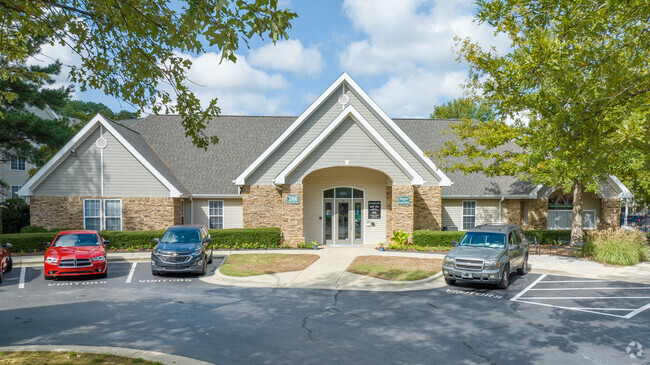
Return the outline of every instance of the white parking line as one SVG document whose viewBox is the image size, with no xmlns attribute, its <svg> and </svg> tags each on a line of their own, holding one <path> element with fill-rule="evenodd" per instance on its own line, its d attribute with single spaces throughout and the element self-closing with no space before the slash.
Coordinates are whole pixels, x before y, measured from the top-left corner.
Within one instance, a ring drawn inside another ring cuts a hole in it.
<svg viewBox="0 0 650 365">
<path fill-rule="evenodd" d="M 131 283 L 132 279 L 133 276 L 136 268 L 137 262 L 133 262 L 133 263 L 126 281 L 126 283 Z"/>
<path fill-rule="evenodd" d="M 600 282 L 607 282 L 607 280 L 548 280 L 540 283 L 581 283 Z"/>
<path fill-rule="evenodd" d="M 626 315 L 625 318 L 627 319 L 631 318 L 637 314 L 638 314 L 644 311 L 645 310 L 650 308 L 650 303 L 648 303 L 648 304 L 635 310 L 632 312 Z"/>
<path fill-rule="evenodd" d="M 615 317 L 620 318 L 630 318 L 626 316 L 617 315 L 608 313 L 599 312 L 591 310 L 581 309 L 575 307 L 571 307 L 561 306 L 543 303 L 524 301 L 526 300 L 518 300 L 518 302 L 536 305 L 544 306 L 548 307 L 564 309 L 585 312 L 589 313 Z"/>
<path fill-rule="evenodd" d="M 650 287 L 595 287 L 593 288 L 546 288 L 542 289 L 538 288 L 533 288 L 529 290 L 533 291 L 547 291 L 570 290 L 650 290 Z"/>
<path fill-rule="evenodd" d="M 542 274 L 541 276 L 536 279 L 536 280 L 523 290 L 514 297 L 509 300 L 511 301 L 515 301 L 524 294 L 531 289 L 539 282 L 548 275 L 546 274 Z"/>
<path fill-rule="evenodd" d="M 632 297 L 620 297 L 622 296 L 614 297 L 601 296 L 599 297 L 527 297 L 524 299 L 546 300 L 570 300 L 577 299 L 575 300 L 582 299 L 650 299 L 650 296 Z"/>
<path fill-rule="evenodd" d="M 21 289 L 25 287 L 25 279 L 26 267 L 22 267 L 21 270 L 19 282 L 19 284 L 18 288 Z"/>
</svg>

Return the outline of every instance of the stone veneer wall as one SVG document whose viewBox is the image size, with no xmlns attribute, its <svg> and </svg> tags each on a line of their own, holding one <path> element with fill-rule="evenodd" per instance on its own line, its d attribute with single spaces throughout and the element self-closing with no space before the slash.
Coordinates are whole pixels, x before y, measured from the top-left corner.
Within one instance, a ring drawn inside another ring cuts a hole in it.
<svg viewBox="0 0 650 365">
<path fill-rule="evenodd" d="M 601 212 L 600 223 L 598 228 L 601 229 L 615 228 L 620 227 L 620 198 L 601 198 Z"/>
<path fill-rule="evenodd" d="M 421 186 L 416 188 L 415 187 L 413 204 L 415 220 L 413 230 L 441 230 L 442 214 L 441 191 L 441 187 L 437 186 Z"/>
<path fill-rule="evenodd" d="M 543 198 L 541 199 L 534 199 L 528 200 L 528 224 L 527 229 L 539 230 L 543 230 L 548 229 L 548 199 Z"/>
<path fill-rule="evenodd" d="M 180 224 L 180 199 L 176 198 L 144 197 L 68 197 L 46 196 L 31 196 L 30 201 L 30 224 L 43 227 L 47 229 L 58 228 L 75 228 L 80 229 L 84 228 L 83 217 L 83 199 L 122 199 L 122 230 L 153 230 L 164 229 L 173 225 Z"/>
<path fill-rule="evenodd" d="M 502 207 L 503 211 L 502 214 L 503 222 L 506 224 L 513 224 L 523 226 L 522 214 L 521 207 L 521 200 L 515 199 L 507 199 L 502 202 Z"/>
<path fill-rule="evenodd" d="M 414 194 L 414 187 L 410 185 L 392 185 L 392 197 L 391 201 L 392 211 L 392 217 L 391 221 L 392 229 L 399 231 L 403 230 L 406 232 L 412 233 L 414 228 L 414 201 L 415 203 Z M 397 199 L 402 196 L 406 196 L 410 198 L 410 205 L 399 205 Z M 409 242 L 412 242 L 412 234 L 409 237 Z M 391 235 L 392 237 L 392 230 Z"/>
<path fill-rule="evenodd" d="M 386 230 L 386 243 L 389 244 L 392 236 L 392 186 L 388 185 L 386 188 L 386 200 L 385 198 L 386 206 L 385 210 Z"/>
<path fill-rule="evenodd" d="M 294 245 L 299 242 L 304 242 L 303 223 L 303 204 L 304 197 L 302 184 L 284 185 L 282 193 L 272 185 L 258 185 L 244 186 L 242 193 L 243 193 L 243 224 L 245 228 L 280 227 L 282 230 L 283 242 Z M 290 194 L 299 196 L 299 204 L 286 204 L 286 196 Z"/>
<path fill-rule="evenodd" d="M 282 224 L 281 226 L 285 243 L 294 244 L 305 241 L 303 229 L 303 199 L 304 197 L 302 184 L 283 185 L 283 198 L 282 203 L 283 207 L 282 214 Z M 290 194 L 299 196 L 299 204 L 286 204 L 286 196 Z"/>
</svg>

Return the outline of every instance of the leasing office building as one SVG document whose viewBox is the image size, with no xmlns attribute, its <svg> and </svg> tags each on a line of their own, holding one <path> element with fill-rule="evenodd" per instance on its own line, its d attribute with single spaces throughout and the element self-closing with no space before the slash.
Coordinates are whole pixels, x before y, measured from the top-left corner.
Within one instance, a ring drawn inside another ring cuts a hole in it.
<svg viewBox="0 0 650 365">
<path fill-rule="evenodd" d="M 93 229 L 137 230 L 158 229 L 177 224 L 203 224 L 212 228 L 263 227 L 281 227 L 285 242 L 316 241 L 320 243 L 343 245 L 385 242 L 394 229 L 410 232 L 414 230 L 467 229 L 483 223 L 512 223 L 535 229 L 562 229 L 571 227 L 571 201 L 559 191 L 508 177 L 489 178 L 481 174 L 445 174 L 424 154 L 425 150 L 436 151 L 453 135 L 441 133 L 451 121 L 424 119 L 390 119 L 347 74 L 343 74 L 299 117 L 224 116 L 213 119 L 206 133 L 219 135 L 220 142 L 206 151 L 195 148 L 185 136 L 178 115 L 151 116 L 124 124 L 114 122 L 99 115 L 94 118 L 20 190 L 19 194 L 31 197 L 31 224 L 47 227 L 73 227 Z M 630 192 L 614 176 L 601 181 L 599 194 L 587 193 L 584 198 L 585 228 L 603 228 L 618 225 L 619 198 Z"/>
</svg>

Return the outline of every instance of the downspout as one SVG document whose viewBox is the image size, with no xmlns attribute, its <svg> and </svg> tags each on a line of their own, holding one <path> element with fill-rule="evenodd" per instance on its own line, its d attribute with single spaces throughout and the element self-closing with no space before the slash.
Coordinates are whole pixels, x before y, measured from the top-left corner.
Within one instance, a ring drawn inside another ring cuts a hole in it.
<svg viewBox="0 0 650 365">
<path fill-rule="evenodd" d="M 499 224 L 502 224 L 502 202 L 504 201 L 505 197 L 502 196 L 501 200 L 499 202 Z"/>
<path fill-rule="evenodd" d="M 274 180 L 273 182 L 272 180 L 272 185 L 279 191 L 280 191 L 281 194 L 282 192 L 282 188 L 283 190 L 282 186 L 277 185 Z"/>
<path fill-rule="evenodd" d="M 189 194 L 190 204 L 190 224 L 193 225 L 193 198 L 192 194 Z"/>
<path fill-rule="evenodd" d="M 628 216 L 629 202 L 629 198 L 626 198 L 625 201 L 625 211 L 624 226 L 628 226 Z"/>
</svg>

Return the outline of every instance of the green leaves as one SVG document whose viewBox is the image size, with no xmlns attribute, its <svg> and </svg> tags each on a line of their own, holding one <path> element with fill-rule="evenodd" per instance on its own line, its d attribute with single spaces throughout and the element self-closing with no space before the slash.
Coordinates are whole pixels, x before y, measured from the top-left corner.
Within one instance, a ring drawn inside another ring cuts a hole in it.
<svg viewBox="0 0 650 365">
<path fill-rule="evenodd" d="M 201 134 L 210 117 L 219 113 L 215 98 L 204 109 L 187 86 L 186 73 L 191 66 L 191 61 L 178 57 L 178 53 L 200 54 L 207 51 L 202 42 L 221 51 L 222 60 L 236 62 L 235 52 L 241 44 L 248 45 L 248 40 L 255 36 L 263 37 L 267 35 L 273 42 L 287 37 L 290 21 L 297 16 L 288 10 L 277 10 L 277 0 L 201 0 L 172 5 L 167 0 L 102 0 L 86 1 L 70 0 L 55 2 L 40 0 L 34 1 L 20 0 L 9 3 L 0 2 L 0 53 L 9 65 L 24 63 L 30 54 L 29 45 L 35 37 L 66 45 L 81 56 L 81 67 L 72 67 L 69 80 L 78 84 L 82 91 L 92 87 L 137 107 L 142 112 L 150 109 L 156 112 L 178 113 L 183 116 L 186 133 L 198 147 L 205 148 L 219 139 Z M 31 76 L 4 68 L 0 73 L 0 80 L 25 79 Z M 0 92 L 0 103 L 15 98 L 15 94 L 3 88 Z"/>
</svg>

